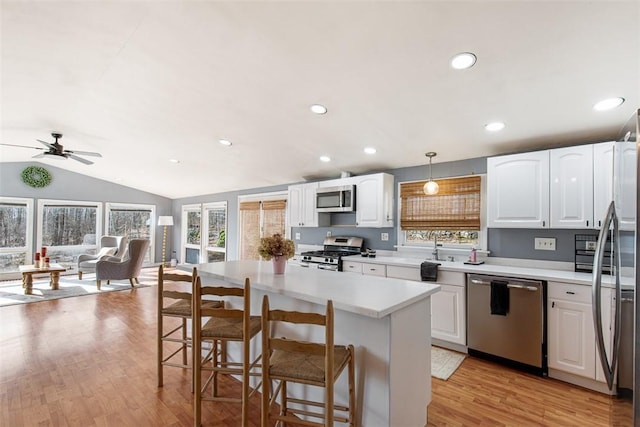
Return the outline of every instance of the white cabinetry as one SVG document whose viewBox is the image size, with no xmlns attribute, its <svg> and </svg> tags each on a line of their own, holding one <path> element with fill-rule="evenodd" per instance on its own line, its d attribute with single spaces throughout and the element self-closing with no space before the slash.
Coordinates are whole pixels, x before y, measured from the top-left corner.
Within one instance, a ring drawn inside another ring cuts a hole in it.
<svg viewBox="0 0 640 427">
<path fill-rule="evenodd" d="M 636 200 L 636 168 L 637 156 L 636 147 L 634 142 L 615 142 L 615 160 L 614 167 L 617 179 L 614 191 L 620 228 L 622 230 L 635 230 Z"/>
<path fill-rule="evenodd" d="M 594 380 L 604 381 L 602 370 L 596 346 L 591 299 L 591 287 L 587 286 L 549 282 L 548 287 L 548 364 L 549 368 Z M 611 352 L 611 306 L 612 290 L 604 288 L 602 292 L 603 310 L 602 310 L 604 338 L 607 352 Z"/>
<path fill-rule="evenodd" d="M 551 228 L 586 228 L 593 227 L 593 199 L 594 195 L 593 176 L 593 145 L 583 145 L 550 150 L 550 208 Z"/>
<path fill-rule="evenodd" d="M 501 228 L 537 228 L 548 227 L 549 205 L 549 150 L 487 158 L 487 191 L 488 227 Z"/>
<path fill-rule="evenodd" d="M 613 199 L 614 183 L 614 149 L 615 143 L 613 142 L 606 142 L 593 145 L 593 219 L 595 228 L 601 228 L 603 220 L 609 205 Z"/>
<path fill-rule="evenodd" d="M 356 227 L 393 227 L 393 207 L 394 179 L 393 175 L 382 173 L 376 174 L 351 177 L 356 186 Z"/>
<path fill-rule="evenodd" d="M 465 274 L 461 272 L 456 272 L 439 270 L 437 283 L 441 285 L 441 290 L 431 296 L 431 338 L 462 345 L 466 345 L 466 307 Z M 386 265 L 386 276 L 395 278 L 420 281 L 420 268 Z"/>
<path fill-rule="evenodd" d="M 312 183 L 292 185 L 288 187 L 288 202 L 289 224 L 292 227 L 317 227 L 323 225 L 328 225 L 327 217 L 324 215 L 319 216 L 315 208 L 316 189 L 318 188 L 318 182 Z M 322 220 L 322 224 L 318 223 Z"/>
</svg>

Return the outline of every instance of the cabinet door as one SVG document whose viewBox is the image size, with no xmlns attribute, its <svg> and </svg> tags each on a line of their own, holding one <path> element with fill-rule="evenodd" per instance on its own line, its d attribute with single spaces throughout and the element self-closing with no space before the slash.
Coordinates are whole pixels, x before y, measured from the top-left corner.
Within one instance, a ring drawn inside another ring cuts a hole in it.
<svg viewBox="0 0 640 427">
<path fill-rule="evenodd" d="M 635 230 L 636 200 L 636 174 L 637 150 L 634 142 L 616 142 L 614 154 L 614 169 L 616 178 L 614 190 L 614 195 L 620 227 L 621 230 Z"/>
<path fill-rule="evenodd" d="M 380 226 L 382 220 L 381 199 L 381 180 L 379 175 L 371 175 L 358 180 L 356 186 L 356 225 L 360 227 L 375 227 Z"/>
<path fill-rule="evenodd" d="M 316 190 L 318 187 L 318 183 L 309 183 L 302 186 L 303 197 L 302 198 L 303 202 L 301 206 L 301 211 L 302 225 L 300 226 L 307 227 L 318 227 L 318 214 L 316 211 L 315 203 L 316 201 Z"/>
<path fill-rule="evenodd" d="M 362 266 L 362 274 L 375 276 L 386 277 L 386 265 L 381 264 L 377 264 L 363 263 Z"/>
<path fill-rule="evenodd" d="M 465 289 L 464 287 L 441 284 L 441 290 L 431 296 L 431 322 L 432 326 L 431 333 L 431 337 L 462 345 L 466 345 L 465 308 Z"/>
<path fill-rule="evenodd" d="M 550 150 L 550 177 L 551 183 L 550 204 L 551 228 L 588 228 L 593 226 L 593 149 L 592 145 L 579 146 Z"/>
<path fill-rule="evenodd" d="M 594 206 L 593 213 L 594 227 L 598 229 L 601 228 L 602 222 L 610 203 L 613 199 L 614 177 L 614 142 L 606 142 L 593 145 L 593 193 L 594 191 L 593 202 Z"/>
<path fill-rule="evenodd" d="M 356 226 L 361 227 L 393 227 L 393 204 L 394 178 L 392 175 L 380 173 L 380 174 L 367 175 L 360 177 L 356 177 Z"/>
<path fill-rule="evenodd" d="M 343 261 L 342 267 L 344 272 L 351 272 L 359 274 L 362 274 L 363 270 L 362 265 L 363 264 L 359 262 L 347 261 Z"/>
<path fill-rule="evenodd" d="M 549 227 L 549 150 L 543 151 L 487 158 L 487 191 L 488 227 L 501 228 L 538 228 Z"/>
<path fill-rule="evenodd" d="M 611 363 L 613 342 L 612 326 L 615 322 L 613 318 L 615 314 L 615 308 L 614 291 L 609 288 L 602 288 L 601 298 L 603 334 L 608 361 Z M 602 365 L 597 347 L 596 348 L 595 365 L 596 380 L 602 382 L 606 382 Z"/>
<path fill-rule="evenodd" d="M 548 304 L 548 367 L 593 379 L 595 378 L 595 338 L 590 304 L 556 299 L 549 299 Z"/>
<path fill-rule="evenodd" d="M 289 225 L 292 227 L 298 227 L 302 226 L 303 219 L 301 214 L 304 195 L 303 192 L 303 187 L 300 185 L 293 185 L 288 187 L 288 202 Z"/>
</svg>

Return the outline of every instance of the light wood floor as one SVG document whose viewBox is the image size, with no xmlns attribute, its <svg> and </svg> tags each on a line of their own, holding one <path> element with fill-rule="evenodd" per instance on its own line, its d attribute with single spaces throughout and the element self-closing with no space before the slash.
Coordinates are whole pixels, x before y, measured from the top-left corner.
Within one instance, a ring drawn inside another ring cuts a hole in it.
<svg viewBox="0 0 640 427">
<path fill-rule="evenodd" d="M 0 307 L 0 427 L 36 426 L 192 426 L 193 422 L 189 373 L 181 369 L 166 368 L 164 388 L 157 388 L 155 363 L 156 287 L 138 289 L 14 306 Z M 611 401 L 606 396 L 556 381 L 527 375 L 468 357 L 455 374 L 447 381 L 433 379 L 433 399 L 429 409 L 429 426 L 590 426 L 631 425 L 631 421 L 616 421 L 611 414 Z M 204 403 L 203 408 L 203 426 L 240 426 L 240 413 L 238 404 Z M 251 427 L 260 425 L 260 399 L 257 394 L 251 399 L 250 409 Z M 224 383 L 224 393 L 239 393 L 238 383 L 230 379 Z"/>
</svg>

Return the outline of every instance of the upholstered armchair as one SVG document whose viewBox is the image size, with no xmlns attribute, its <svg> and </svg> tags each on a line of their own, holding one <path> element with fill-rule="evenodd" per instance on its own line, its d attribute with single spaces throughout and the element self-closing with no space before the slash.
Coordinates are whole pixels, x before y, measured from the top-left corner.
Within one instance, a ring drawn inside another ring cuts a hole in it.
<svg viewBox="0 0 640 427">
<path fill-rule="evenodd" d="M 128 241 L 127 237 L 121 236 L 102 236 L 100 240 L 100 248 L 96 254 L 82 254 L 78 256 L 77 265 L 78 263 L 78 277 L 81 281 L 83 273 L 94 273 L 95 271 L 97 261 L 105 256 L 114 256 L 122 259 L 125 255 Z"/>
<path fill-rule="evenodd" d="M 133 239 L 129 241 L 127 252 L 125 258 L 121 259 L 117 257 L 105 256 L 100 259 L 96 262 L 96 285 L 99 291 L 101 287 L 101 281 L 106 280 L 108 284 L 112 280 L 120 280 L 129 279 L 131 286 L 139 283 L 138 279 L 150 241 L 145 239 Z"/>
</svg>

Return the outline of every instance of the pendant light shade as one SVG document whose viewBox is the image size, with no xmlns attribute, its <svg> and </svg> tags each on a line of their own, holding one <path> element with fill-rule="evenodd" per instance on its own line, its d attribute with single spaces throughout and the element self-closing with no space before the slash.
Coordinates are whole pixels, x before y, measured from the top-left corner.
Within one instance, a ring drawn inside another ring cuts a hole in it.
<svg viewBox="0 0 640 427">
<path fill-rule="evenodd" d="M 429 157 L 429 180 L 424 184 L 423 190 L 426 195 L 434 195 L 438 193 L 439 187 L 437 182 L 433 181 L 432 176 L 432 158 L 438 154 L 434 152 L 429 152 L 424 155 Z"/>
</svg>

